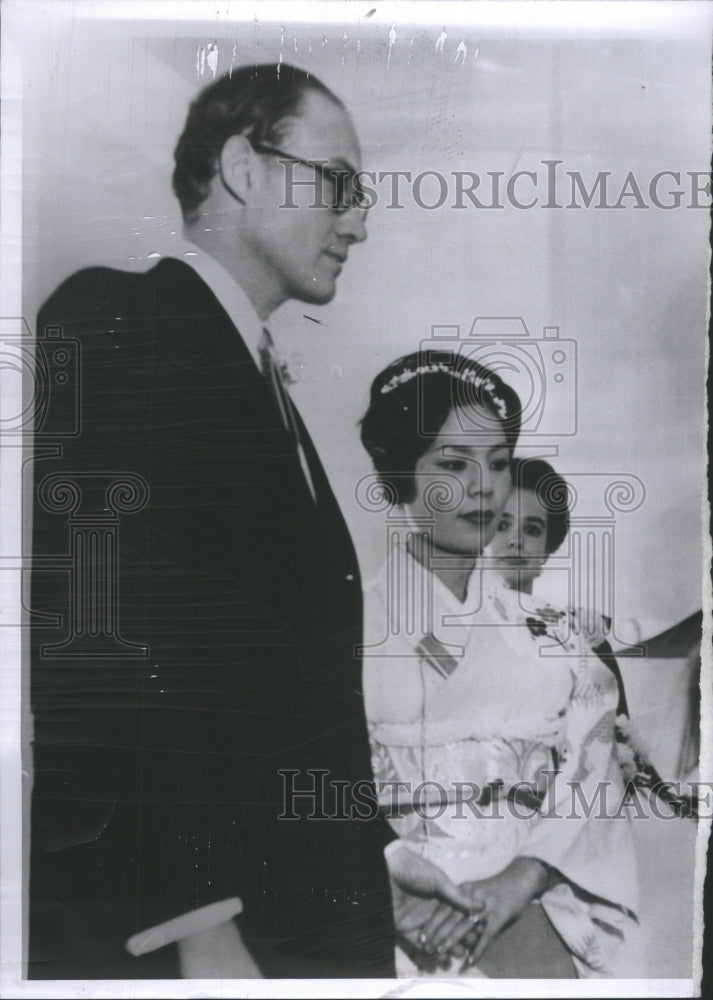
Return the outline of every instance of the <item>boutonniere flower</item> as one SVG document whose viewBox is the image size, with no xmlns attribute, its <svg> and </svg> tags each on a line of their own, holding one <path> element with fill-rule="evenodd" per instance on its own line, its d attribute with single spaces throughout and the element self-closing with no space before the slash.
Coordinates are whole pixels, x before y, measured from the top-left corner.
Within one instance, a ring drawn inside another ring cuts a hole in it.
<svg viewBox="0 0 713 1000">
<path fill-rule="evenodd" d="M 280 377 L 285 386 L 290 386 L 295 384 L 297 380 L 290 372 L 287 362 L 280 361 L 279 366 Z"/>
</svg>

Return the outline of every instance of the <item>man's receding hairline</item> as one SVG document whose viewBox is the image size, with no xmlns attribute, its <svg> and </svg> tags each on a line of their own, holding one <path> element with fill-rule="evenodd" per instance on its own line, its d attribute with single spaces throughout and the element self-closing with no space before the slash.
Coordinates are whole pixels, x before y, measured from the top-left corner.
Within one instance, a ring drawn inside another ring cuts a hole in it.
<svg viewBox="0 0 713 1000">
<path fill-rule="evenodd" d="M 327 87 L 319 82 L 304 81 L 297 98 L 294 109 L 273 123 L 272 131 L 283 137 L 285 125 L 289 125 L 290 122 L 304 120 L 304 104 L 308 96 L 312 94 L 325 98 L 342 111 L 354 129 L 351 116 L 344 102 Z"/>
</svg>

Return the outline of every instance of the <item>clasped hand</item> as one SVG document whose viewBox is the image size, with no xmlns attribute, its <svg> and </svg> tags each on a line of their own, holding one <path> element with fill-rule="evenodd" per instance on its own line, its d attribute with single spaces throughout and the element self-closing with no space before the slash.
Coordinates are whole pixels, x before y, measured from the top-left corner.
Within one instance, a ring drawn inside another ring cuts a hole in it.
<svg viewBox="0 0 713 1000">
<path fill-rule="evenodd" d="M 503 929 L 516 921 L 529 903 L 541 893 L 547 884 L 547 869 L 537 858 L 517 857 L 500 873 L 484 880 L 468 882 L 457 886 L 437 867 L 405 846 L 392 855 L 390 860 L 396 929 L 401 945 L 420 968 L 431 969 L 450 966 L 453 959 L 461 962 L 459 972 L 478 962 L 492 941 Z"/>
</svg>

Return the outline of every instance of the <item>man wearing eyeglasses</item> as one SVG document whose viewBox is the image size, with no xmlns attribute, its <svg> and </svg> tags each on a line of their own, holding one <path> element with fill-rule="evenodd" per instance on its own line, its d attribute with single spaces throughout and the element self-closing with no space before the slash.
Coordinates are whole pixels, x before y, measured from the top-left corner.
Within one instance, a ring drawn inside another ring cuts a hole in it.
<svg viewBox="0 0 713 1000">
<path fill-rule="evenodd" d="M 51 401 L 36 431 L 33 575 L 32 695 L 35 730 L 30 978 L 392 976 L 393 925 L 383 850 L 390 835 L 363 792 L 371 775 L 356 648 L 361 640 L 361 582 L 351 539 L 309 435 L 286 391 L 265 321 L 287 299 L 327 304 L 352 247 L 366 238 L 364 203 L 355 180 L 360 164 L 359 141 L 343 104 L 314 77 L 289 66 L 258 65 L 236 71 L 205 89 L 193 103 L 175 152 L 174 190 L 183 210 L 186 249 L 141 275 L 96 268 L 72 276 L 39 312 L 38 335 L 78 344 L 80 433 L 67 433 L 67 395 Z M 70 572 L 49 565 L 68 549 L 67 509 L 48 486 L 68 479 L 81 496 L 70 515 L 75 541 Z M 461 903 L 456 888 L 424 873 L 404 875 L 404 887 Z M 130 477 L 142 499 L 119 504 L 114 486 Z M 97 520 L 115 518 L 111 545 L 97 541 Z M 410 923 L 419 922 L 416 895 Z"/>
</svg>

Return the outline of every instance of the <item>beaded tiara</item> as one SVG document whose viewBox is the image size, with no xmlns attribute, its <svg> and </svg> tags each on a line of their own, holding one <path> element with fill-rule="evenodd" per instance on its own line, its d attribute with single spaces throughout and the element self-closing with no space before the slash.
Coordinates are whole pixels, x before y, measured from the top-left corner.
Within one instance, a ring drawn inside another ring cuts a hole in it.
<svg viewBox="0 0 713 1000">
<path fill-rule="evenodd" d="M 491 379 L 478 374 L 472 370 L 459 370 L 441 362 L 434 363 L 406 369 L 393 377 L 381 387 L 381 393 L 386 394 L 407 383 L 419 375 L 441 372 L 449 375 L 453 378 L 470 385 L 474 388 L 484 390 L 488 395 L 498 413 L 501 420 L 505 420 L 507 416 L 507 408 L 505 400 L 495 394 L 495 386 Z"/>
</svg>

